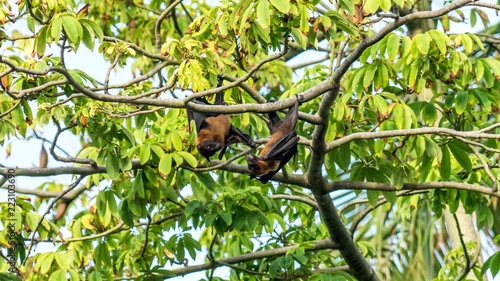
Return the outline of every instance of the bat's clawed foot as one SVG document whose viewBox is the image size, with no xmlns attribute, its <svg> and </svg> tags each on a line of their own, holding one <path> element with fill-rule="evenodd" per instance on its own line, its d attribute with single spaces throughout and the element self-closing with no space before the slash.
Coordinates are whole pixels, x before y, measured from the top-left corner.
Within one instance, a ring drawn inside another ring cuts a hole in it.
<svg viewBox="0 0 500 281">
<path fill-rule="evenodd" d="M 295 96 L 299 102 L 299 104 L 301 104 L 305 101 L 305 97 L 304 96 L 300 94 L 296 94 Z"/>
</svg>

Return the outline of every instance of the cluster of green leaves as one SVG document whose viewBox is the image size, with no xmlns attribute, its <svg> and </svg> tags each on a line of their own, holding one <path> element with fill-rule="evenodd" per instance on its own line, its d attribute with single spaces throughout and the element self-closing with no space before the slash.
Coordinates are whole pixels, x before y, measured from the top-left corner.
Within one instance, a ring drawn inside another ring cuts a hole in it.
<svg viewBox="0 0 500 281">
<path fill-rule="evenodd" d="M 24 196 L 16 196 L 15 211 L 13 212 L 13 204 L 6 202 L 0 203 L 0 220 L 5 229 L 0 234 L 0 244 L 3 247 L 11 247 L 11 242 L 15 240 L 15 245 L 13 249 L 14 253 L 14 257 L 16 261 L 24 261 L 27 257 L 27 243 L 26 238 L 30 236 L 37 228 L 38 238 L 44 240 L 49 238 L 55 240 L 58 236 L 60 229 L 54 222 L 45 218 L 42 221 L 42 217 L 37 211 L 31 203 L 31 198 Z M 38 260 L 34 266 L 38 270 L 43 271 L 43 274 L 51 273 L 47 267 L 42 265 L 42 261 Z M 0 266 L 3 272 L 7 271 L 11 265 L 3 259 L 0 262 Z M 28 267 L 33 266 L 29 262 Z"/>
<path fill-rule="evenodd" d="M 437 125 L 446 128 L 464 130 L 475 130 L 483 128 L 492 122 L 491 117 L 500 97 L 498 77 L 500 63 L 492 58 L 471 58 L 466 55 L 478 47 L 482 48 L 482 42 L 473 34 L 462 34 L 451 37 L 440 31 L 432 30 L 423 34 L 419 34 L 412 38 L 391 34 L 367 49 L 360 58 L 361 67 L 349 71 L 343 85 L 344 89 L 353 89 L 353 94 L 345 93 L 334 106 L 329 134 L 331 139 L 356 132 L 362 132 L 374 126 L 378 126 L 380 131 L 386 131 L 406 129 Z M 338 166 L 326 165 L 328 175 L 335 175 L 337 167 L 349 172 L 351 180 L 364 180 L 389 183 L 401 188 L 403 182 L 412 182 L 417 175 L 418 182 L 441 179 L 446 181 L 463 169 L 468 173 L 472 173 L 473 164 L 479 164 L 468 147 L 456 141 L 452 141 L 447 137 L 407 136 L 380 140 L 360 140 L 350 149 L 343 147 L 338 148 L 328 155 Z M 467 180 L 474 184 L 480 178 L 491 184 L 482 171 Z M 496 141 L 490 141 L 485 144 L 490 147 L 497 147 Z M 378 193 L 370 197 L 376 203 Z M 490 71 L 487 75 L 484 70 L 485 64 Z M 439 169 L 432 169 L 437 161 Z M 458 50 L 461 45 L 465 46 L 462 52 Z"/>
</svg>

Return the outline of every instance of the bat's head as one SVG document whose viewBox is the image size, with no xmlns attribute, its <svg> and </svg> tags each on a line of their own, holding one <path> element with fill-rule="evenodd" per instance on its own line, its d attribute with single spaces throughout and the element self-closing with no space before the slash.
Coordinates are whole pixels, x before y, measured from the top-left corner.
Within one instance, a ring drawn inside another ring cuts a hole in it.
<svg viewBox="0 0 500 281">
<path fill-rule="evenodd" d="M 221 149 L 222 149 L 222 144 L 214 141 L 205 141 L 197 145 L 197 148 L 201 155 L 208 159 L 215 154 L 215 152 Z"/>
<path fill-rule="evenodd" d="M 252 174 L 253 177 L 263 175 L 269 172 L 269 171 L 267 163 L 255 155 L 251 154 L 247 154 L 245 157 L 246 159 L 248 168 Z"/>
</svg>

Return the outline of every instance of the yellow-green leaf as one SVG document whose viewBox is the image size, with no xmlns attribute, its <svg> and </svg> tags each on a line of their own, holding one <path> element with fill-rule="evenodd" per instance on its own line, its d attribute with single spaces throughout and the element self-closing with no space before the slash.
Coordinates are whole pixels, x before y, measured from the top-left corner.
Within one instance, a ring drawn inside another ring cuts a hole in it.
<svg viewBox="0 0 500 281">
<path fill-rule="evenodd" d="M 196 167 L 197 165 L 197 161 L 195 157 L 189 153 L 184 151 L 177 151 L 179 152 L 175 152 L 180 156 L 192 167 Z"/>
<path fill-rule="evenodd" d="M 388 38 L 387 41 L 387 51 L 388 57 L 390 60 L 394 60 L 399 52 L 400 42 L 400 36 L 395 34 L 391 33 Z"/>
<path fill-rule="evenodd" d="M 426 55 L 428 54 L 430 42 L 430 37 L 428 33 L 423 33 L 425 34 L 417 34 L 412 40 L 421 54 Z"/>
<path fill-rule="evenodd" d="M 261 27 L 266 28 L 268 28 L 270 24 L 270 16 L 271 18 L 270 10 L 270 6 L 268 1 L 266 0 L 261 0 L 257 6 L 257 15 L 258 23 Z"/>
<path fill-rule="evenodd" d="M 164 154 L 161 158 L 159 164 L 159 168 L 158 166 L 159 172 L 163 175 L 161 176 L 166 176 L 170 173 L 172 166 L 172 158 L 170 154 Z"/>
<path fill-rule="evenodd" d="M 288 0 L 270 0 L 271 4 L 279 11 L 284 14 L 288 14 L 290 10 L 290 1 Z"/>
<path fill-rule="evenodd" d="M 150 158 L 151 154 L 151 149 L 149 144 L 143 144 L 140 149 L 139 158 L 141 164 L 145 164 Z"/>
<path fill-rule="evenodd" d="M 83 34 L 83 29 L 81 25 L 77 19 L 73 17 L 69 16 L 63 16 L 62 19 L 62 24 L 66 33 L 68 37 L 71 42 L 77 44 L 80 38 L 82 38 Z"/>
</svg>

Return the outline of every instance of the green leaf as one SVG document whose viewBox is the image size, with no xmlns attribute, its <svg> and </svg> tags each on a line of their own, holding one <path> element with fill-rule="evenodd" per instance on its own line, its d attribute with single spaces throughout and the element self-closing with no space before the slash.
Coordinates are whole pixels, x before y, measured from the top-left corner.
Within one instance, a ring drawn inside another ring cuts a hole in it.
<svg viewBox="0 0 500 281">
<path fill-rule="evenodd" d="M 488 72 L 491 76 L 491 72 L 499 79 L 500 77 L 500 61 L 497 60 L 492 58 L 483 58 L 479 59 L 480 61 L 488 65 L 491 71 L 490 71 L 485 72 L 485 77 Z"/>
<path fill-rule="evenodd" d="M 435 108 L 434 104 L 429 102 L 426 105 L 423 109 L 422 111 L 422 115 L 423 121 L 429 124 L 429 125 L 433 125 L 435 121 L 436 121 L 438 117 L 438 113 L 436 108 Z"/>
<path fill-rule="evenodd" d="M 363 79 L 363 85 L 366 89 L 367 88 L 372 84 L 377 68 L 377 65 L 373 64 L 370 64 L 366 69 Z"/>
<path fill-rule="evenodd" d="M 151 149 L 158 158 L 164 157 L 162 156 L 166 153 L 164 152 L 162 147 L 156 144 L 152 144 L 151 147 Z"/>
<path fill-rule="evenodd" d="M 415 44 L 420 53 L 424 55 L 427 55 L 429 50 L 430 44 L 430 37 L 428 33 L 423 33 L 425 34 L 417 34 L 412 40 L 412 44 Z"/>
<path fill-rule="evenodd" d="M 404 123 L 404 110 L 403 106 L 399 103 L 397 103 L 393 108 L 392 112 L 393 114 L 393 118 L 398 129 L 403 129 Z"/>
<path fill-rule="evenodd" d="M 50 27 L 51 31 L 51 35 L 53 39 L 53 40 L 58 41 L 61 35 L 62 27 L 62 19 L 59 15 L 55 15 L 51 25 Z"/>
<path fill-rule="evenodd" d="M 149 144 L 143 144 L 140 149 L 139 155 L 139 159 L 141 164 L 145 164 L 150 158 L 151 154 L 151 148 Z"/>
<path fill-rule="evenodd" d="M 470 150 L 465 147 L 465 145 L 455 140 L 448 143 L 448 146 L 453 155 L 457 161 L 466 171 L 471 172 L 472 172 L 472 163 L 466 151 Z"/>
<path fill-rule="evenodd" d="M 159 163 L 159 171 L 162 175 L 164 177 L 171 173 L 170 172 L 172 167 L 172 157 L 171 155 L 167 153 L 162 156 Z"/>
<path fill-rule="evenodd" d="M 24 114 L 28 120 L 33 120 L 33 115 L 30 104 L 28 102 L 26 99 L 23 99 L 21 104 L 23 109 Z"/>
<path fill-rule="evenodd" d="M 470 19 L 471 27 L 474 27 L 475 26 L 477 21 L 476 8 L 472 9 L 471 8 L 470 15 Z"/>
<path fill-rule="evenodd" d="M 58 265 L 61 269 L 67 270 L 70 268 L 69 264 L 69 260 L 65 257 L 64 253 L 60 252 L 55 252 L 54 255 L 55 255 L 55 259 Z"/>
<path fill-rule="evenodd" d="M 83 34 L 82 39 L 85 45 L 89 50 L 93 50 L 94 48 L 95 39 L 94 41 L 95 36 L 94 29 L 93 31 L 92 27 L 84 22 L 81 22 L 82 26 L 84 27 L 83 30 Z"/>
<path fill-rule="evenodd" d="M 110 179 L 117 179 L 120 175 L 119 166 L 120 168 L 120 160 L 117 155 L 111 152 L 112 153 L 108 153 L 108 155 L 106 159 L 106 167 L 107 173 Z"/>
<path fill-rule="evenodd" d="M 99 41 L 103 41 L 104 34 L 100 26 L 93 21 L 86 19 L 79 19 L 79 22 L 86 25 L 86 26 L 90 26 L 93 29 L 94 33 L 99 40 Z"/>
<path fill-rule="evenodd" d="M 477 81 L 481 80 L 484 74 L 484 67 L 483 63 L 479 60 L 476 60 L 474 65 L 475 67 L 475 72 L 474 72 L 476 80 Z"/>
<path fill-rule="evenodd" d="M 386 114 L 388 110 L 387 102 L 382 96 L 378 95 L 372 95 L 372 98 L 375 105 L 379 113 L 380 112 L 382 114 Z"/>
<path fill-rule="evenodd" d="M 498 273 L 500 270 L 500 252 L 497 252 L 490 257 L 484 263 L 481 272 L 482 276 L 483 275 L 489 270 L 491 270 L 491 273 L 494 278 Z"/>
<path fill-rule="evenodd" d="M 127 226 L 133 226 L 134 224 L 134 215 L 129 207 L 128 201 L 126 200 L 122 200 L 122 203 L 120 209 L 120 217 Z"/>
<path fill-rule="evenodd" d="M 43 274 L 47 274 L 49 271 L 51 267 L 54 260 L 54 253 L 48 253 L 47 257 L 43 260 L 40 269 L 40 273 Z"/>
<path fill-rule="evenodd" d="M 43 57 L 46 49 L 47 41 L 46 42 L 47 36 L 47 26 L 42 26 L 39 31 L 35 39 L 36 50 L 38 57 Z"/>
<path fill-rule="evenodd" d="M 68 272 L 70 276 L 70 281 L 79 281 L 80 279 L 79 275 L 77 271 L 73 269 L 69 269 Z"/>
<path fill-rule="evenodd" d="M 105 193 L 105 202 L 107 205 L 107 207 L 112 214 L 116 214 L 119 210 L 117 205 L 116 200 L 112 191 L 111 190 L 107 190 Z"/>
<path fill-rule="evenodd" d="M 368 0 L 364 1 L 363 9 L 366 14 L 372 14 L 376 12 L 379 9 L 381 0 Z"/>
<path fill-rule="evenodd" d="M 195 157 L 189 153 L 184 151 L 179 151 L 175 153 L 177 154 L 183 158 L 191 167 L 196 167 L 197 165 L 197 161 Z"/>
<path fill-rule="evenodd" d="M 284 14 L 288 14 L 290 10 L 290 1 L 288 0 L 270 0 L 271 4 L 279 11 Z"/>
<path fill-rule="evenodd" d="M 469 99 L 469 94 L 465 91 L 461 91 L 463 90 L 459 91 L 458 92 L 455 98 L 455 109 L 458 115 L 459 114 L 460 115 L 461 114 L 466 110 Z"/>
<path fill-rule="evenodd" d="M 345 171 L 348 169 L 351 161 L 351 154 L 350 143 L 347 143 L 335 149 L 334 157 L 335 161 L 339 166 L 339 168 L 343 169 Z"/>
<path fill-rule="evenodd" d="M 215 190 L 215 182 L 211 175 L 210 175 L 207 173 L 195 173 L 196 176 L 205 187 L 210 190 L 213 191 Z"/>
<path fill-rule="evenodd" d="M 171 133 L 173 145 L 176 151 L 181 151 L 183 148 L 182 142 L 182 138 L 178 132 L 176 131 L 175 131 Z"/>
<path fill-rule="evenodd" d="M 63 20 L 62 24 L 64 28 L 65 32 L 69 39 L 72 43 L 77 44 L 79 40 L 83 37 L 83 29 L 81 25 L 77 19 L 73 17 L 69 16 L 63 16 L 62 19 Z"/>
<path fill-rule="evenodd" d="M 383 11 L 388 12 L 392 7 L 392 5 L 391 0 L 380 0 L 380 6 Z"/>
<path fill-rule="evenodd" d="M 66 281 L 66 270 L 60 269 L 55 271 L 50 275 L 49 280 L 60 281 Z"/>
<path fill-rule="evenodd" d="M 400 41 L 400 36 L 397 35 L 393 33 L 391 33 L 388 38 L 387 41 L 387 51 L 388 59 L 393 60 L 395 60 L 398 53 L 399 53 Z"/>
<path fill-rule="evenodd" d="M 474 49 L 473 42 L 471 38 L 466 34 L 465 33 L 463 34 L 458 35 L 461 36 L 462 42 L 463 45 L 465 50 L 467 53 L 471 53 Z"/>
<path fill-rule="evenodd" d="M 227 225 L 231 225 L 232 223 L 232 216 L 229 212 L 225 211 L 220 214 L 221 218 L 223 219 L 226 224 Z"/>
<path fill-rule="evenodd" d="M 367 190 L 367 197 L 369 202 L 371 206 L 376 206 L 376 205 L 378 202 L 380 194 L 380 191 L 371 190 Z"/>
<path fill-rule="evenodd" d="M 143 170 L 139 171 L 133 183 L 133 189 L 137 194 L 140 198 L 145 198 L 144 182 L 143 180 L 142 173 L 143 175 Z"/>
<path fill-rule="evenodd" d="M 381 192 L 382 194 L 387 200 L 389 202 L 392 204 L 396 203 L 397 199 L 397 197 L 396 192 L 392 191 L 392 192 L 390 191 L 388 192 Z"/>
<path fill-rule="evenodd" d="M 270 25 L 270 20 L 271 16 L 270 9 L 271 8 L 268 1 L 266 0 L 260 0 L 258 5 L 257 6 L 257 16 L 258 22 L 261 27 L 265 29 L 269 27 Z"/>
<path fill-rule="evenodd" d="M 307 49 L 307 37 L 304 35 L 302 33 L 299 29 L 295 28 L 292 28 L 291 33 L 293 37 L 297 43 L 303 50 Z"/>
<path fill-rule="evenodd" d="M 0 273 L 0 280 L 3 281 L 24 281 L 13 273 L 2 273 L 4 272 Z"/>
<path fill-rule="evenodd" d="M 26 213 L 26 222 L 30 230 L 33 231 L 35 230 L 38 223 L 41 218 L 41 217 L 39 214 L 31 212 L 27 212 L 29 213 Z"/>
<path fill-rule="evenodd" d="M 449 45 L 449 39 L 446 34 L 445 35 L 442 31 L 436 30 L 430 30 L 428 33 L 438 48 L 441 54 L 444 55 L 445 55 L 447 50 L 447 46 Z"/>
<path fill-rule="evenodd" d="M 451 171 L 451 166 L 450 155 L 449 150 L 447 146 L 442 146 L 441 148 L 442 154 L 441 161 L 439 167 L 440 174 L 443 181 L 448 181 L 450 177 Z"/>
</svg>

